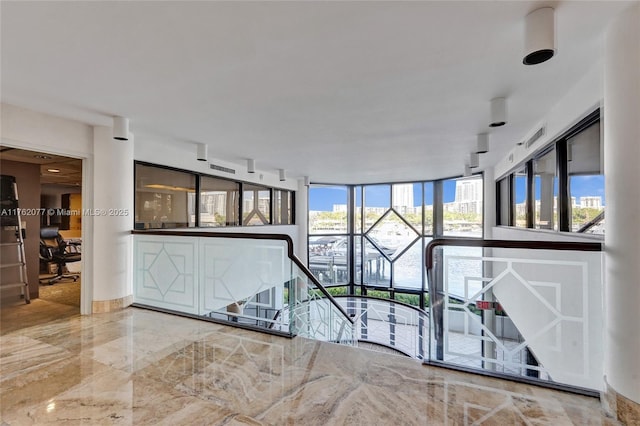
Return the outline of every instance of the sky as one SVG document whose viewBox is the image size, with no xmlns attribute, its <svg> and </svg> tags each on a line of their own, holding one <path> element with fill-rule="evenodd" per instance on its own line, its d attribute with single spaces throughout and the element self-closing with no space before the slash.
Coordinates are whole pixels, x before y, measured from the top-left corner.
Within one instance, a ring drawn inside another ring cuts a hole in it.
<svg viewBox="0 0 640 426">
<path fill-rule="evenodd" d="M 571 176 L 570 180 L 571 196 L 576 198 L 579 203 L 579 197 L 590 196 L 602 196 L 602 205 L 605 205 L 604 182 L 604 175 L 589 175 L 587 176 Z M 516 179 L 516 204 L 525 202 L 526 192 L 526 177 L 522 176 L 518 176 Z M 540 200 L 540 186 L 536 184 L 536 190 L 535 199 Z M 557 183 L 554 191 L 554 195 L 557 195 Z M 536 179 L 536 183 L 540 182 Z"/>
<path fill-rule="evenodd" d="M 310 188 L 309 204 L 309 210 L 328 211 L 332 211 L 334 204 L 347 204 L 347 191 L 345 187 L 335 186 L 337 187 L 314 187 Z M 367 201 L 367 206 L 372 207 L 389 207 L 390 195 L 390 189 L 389 185 L 374 185 L 372 186 L 367 186 L 365 192 L 365 197 Z M 422 193 L 421 184 L 413 184 L 414 207 L 421 205 Z M 425 186 L 425 197 L 428 204 L 432 204 L 433 194 L 433 185 L 429 183 Z M 357 197 L 356 204 L 361 205 L 361 198 Z M 455 197 L 455 183 L 451 192 Z"/>
<path fill-rule="evenodd" d="M 333 211 L 333 204 L 347 204 L 347 191 L 345 187 L 335 186 L 331 187 L 310 187 L 309 209 L 316 211 Z M 582 196 L 601 196 L 603 205 L 605 204 L 604 189 L 604 175 L 571 177 L 571 195 L 578 199 Z M 376 207 L 389 207 L 390 185 L 374 185 L 366 186 L 365 195 L 367 202 L 367 206 Z M 455 180 L 446 180 L 443 185 L 443 197 L 445 203 L 455 201 Z M 516 177 L 516 203 L 523 203 L 525 199 L 525 177 Z M 425 183 L 425 197 L 427 206 L 433 203 L 433 183 Z M 414 206 L 421 206 L 421 184 L 413 184 L 414 200 Z M 539 185 L 536 190 L 536 200 L 540 199 Z M 358 196 L 357 203 L 362 203 Z"/>
</svg>

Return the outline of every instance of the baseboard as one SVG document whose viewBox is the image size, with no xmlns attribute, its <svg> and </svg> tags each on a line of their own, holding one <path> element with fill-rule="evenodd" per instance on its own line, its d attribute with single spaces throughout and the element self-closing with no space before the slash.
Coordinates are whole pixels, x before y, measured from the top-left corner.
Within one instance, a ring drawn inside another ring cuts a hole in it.
<svg viewBox="0 0 640 426">
<path fill-rule="evenodd" d="M 608 415 L 615 418 L 623 424 L 630 426 L 636 426 L 640 425 L 640 404 L 627 398 L 616 391 L 606 382 L 606 390 L 603 401 L 604 408 Z"/>
<path fill-rule="evenodd" d="M 111 312 L 123 309 L 129 306 L 133 303 L 133 295 L 129 295 L 121 298 L 103 301 L 92 301 L 92 313 L 102 313 Z"/>
</svg>

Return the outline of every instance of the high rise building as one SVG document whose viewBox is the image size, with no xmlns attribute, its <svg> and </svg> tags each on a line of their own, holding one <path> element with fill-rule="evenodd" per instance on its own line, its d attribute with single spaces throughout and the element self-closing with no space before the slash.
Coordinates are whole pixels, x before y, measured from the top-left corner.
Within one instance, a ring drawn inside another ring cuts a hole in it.
<svg viewBox="0 0 640 426">
<path fill-rule="evenodd" d="M 468 179 L 460 180 L 456 181 L 456 185 L 455 202 L 463 203 L 464 202 L 481 201 L 483 198 L 483 188 L 482 179 L 477 179 Z"/>
<path fill-rule="evenodd" d="M 413 212 L 414 208 L 413 184 L 397 184 L 392 186 L 392 200 L 393 208 L 397 210 L 401 214 Z"/>
<path fill-rule="evenodd" d="M 598 196 L 586 196 L 584 197 L 580 197 L 580 206 L 583 208 L 590 208 L 601 209 L 602 207 L 602 197 Z"/>
</svg>

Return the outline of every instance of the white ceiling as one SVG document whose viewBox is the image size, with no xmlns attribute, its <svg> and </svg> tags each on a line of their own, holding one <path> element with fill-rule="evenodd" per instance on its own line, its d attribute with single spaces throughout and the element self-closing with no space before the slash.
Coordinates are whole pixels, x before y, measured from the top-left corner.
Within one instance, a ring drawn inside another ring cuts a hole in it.
<svg viewBox="0 0 640 426">
<path fill-rule="evenodd" d="M 111 125 L 110 115 L 129 116 L 135 137 L 208 143 L 210 156 L 244 165 L 246 158 L 255 158 L 259 170 L 286 168 L 290 177 L 309 175 L 313 181 L 356 183 L 429 179 L 461 174 L 477 133 L 491 131 L 490 153 L 481 156 L 481 167 L 493 164 L 510 150 L 587 70 L 599 64 L 604 30 L 609 21 L 629 4 L 609 1 L 509 2 L 114 2 L 1 2 L 1 95 L 4 102 L 94 124 Z M 546 4 L 556 7 L 558 55 L 549 62 L 536 66 L 521 65 L 525 14 Z M 508 97 L 509 123 L 504 128 L 489 130 L 489 100 L 498 96 Z"/>
</svg>

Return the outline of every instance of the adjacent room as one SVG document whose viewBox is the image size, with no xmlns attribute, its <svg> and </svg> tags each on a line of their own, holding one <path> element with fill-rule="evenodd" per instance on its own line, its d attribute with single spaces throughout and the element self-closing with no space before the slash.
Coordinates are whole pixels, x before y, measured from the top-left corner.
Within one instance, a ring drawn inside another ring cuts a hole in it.
<svg viewBox="0 0 640 426">
<path fill-rule="evenodd" d="M 82 160 L 47 153 L 2 146 L 0 150 L 0 170 L 2 174 L 2 277 L 0 282 L 2 309 L 2 334 L 19 325 L 34 324 L 80 313 L 80 303 L 82 244 L 82 203 L 81 194 L 82 172 Z M 25 306 L 32 303 L 44 305 L 47 309 L 27 310 Z M 21 317 L 19 321 L 10 321 L 17 315 Z"/>
</svg>

